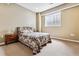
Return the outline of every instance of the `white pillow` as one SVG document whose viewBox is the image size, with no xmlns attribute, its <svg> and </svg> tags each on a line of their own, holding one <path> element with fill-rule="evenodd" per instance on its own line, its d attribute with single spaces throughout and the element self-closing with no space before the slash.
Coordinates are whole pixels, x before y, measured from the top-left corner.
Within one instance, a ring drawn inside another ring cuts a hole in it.
<svg viewBox="0 0 79 59">
<path fill-rule="evenodd" d="M 29 33 L 29 31 L 27 30 L 23 30 L 23 33 Z"/>
</svg>

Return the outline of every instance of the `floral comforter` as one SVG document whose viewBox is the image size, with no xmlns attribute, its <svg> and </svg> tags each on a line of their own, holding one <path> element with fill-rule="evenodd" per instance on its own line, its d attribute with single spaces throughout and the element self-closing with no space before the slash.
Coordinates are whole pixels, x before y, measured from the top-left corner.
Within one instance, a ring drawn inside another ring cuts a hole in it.
<svg viewBox="0 0 79 59">
<path fill-rule="evenodd" d="M 34 54 L 35 53 L 36 53 L 40 51 L 40 47 L 41 49 L 45 43 L 46 45 L 50 40 L 51 42 L 50 35 L 47 33 L 35 32 L 28 32 L 28 33 L 24 31 L 25 32 L 21 32 L 18 34 L 19 38 L 18 40 L 29 47 L 32 48 Z"/>
</svg>

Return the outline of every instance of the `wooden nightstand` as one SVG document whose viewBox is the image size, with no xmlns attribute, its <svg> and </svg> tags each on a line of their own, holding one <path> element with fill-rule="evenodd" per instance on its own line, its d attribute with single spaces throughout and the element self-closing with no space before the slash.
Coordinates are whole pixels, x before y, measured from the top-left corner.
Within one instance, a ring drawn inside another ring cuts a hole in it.
<svg viewBox="0 0 79 59">
<path fill-rule="evenodd" d="M 18 40 L 18 36 L 15 34 L 6 34 L 5 37 L 5 44 L 8 44 L 13 42 L 17 42 Z"/>
</svg>

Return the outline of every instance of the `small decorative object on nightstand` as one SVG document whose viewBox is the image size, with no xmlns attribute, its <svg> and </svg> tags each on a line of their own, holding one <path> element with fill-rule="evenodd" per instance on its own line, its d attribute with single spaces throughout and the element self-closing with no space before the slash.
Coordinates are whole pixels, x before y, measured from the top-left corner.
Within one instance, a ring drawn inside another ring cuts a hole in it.
<svg viewBox="0 0 79 59">
<path fill-rule="evenodd" d="M 16 34 L 5 34 L 5 44 L 8 44 L 13 42 L 17 42 L 18 40 L 18 38 Z"/>
</svg>

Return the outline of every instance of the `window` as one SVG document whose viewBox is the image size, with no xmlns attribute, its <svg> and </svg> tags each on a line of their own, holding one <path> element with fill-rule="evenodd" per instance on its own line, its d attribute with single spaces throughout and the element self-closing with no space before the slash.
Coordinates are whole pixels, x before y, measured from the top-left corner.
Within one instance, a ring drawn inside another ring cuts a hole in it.
<svg viewBox="0 0 79 59">
<path fill-rule="evenodd" d="M 54 26 L 61 26 L 61 13 L 60 12 L 56 12 L 49 15 L 46 15 L 45 18 L 45 27 Z"/>
</svg>

